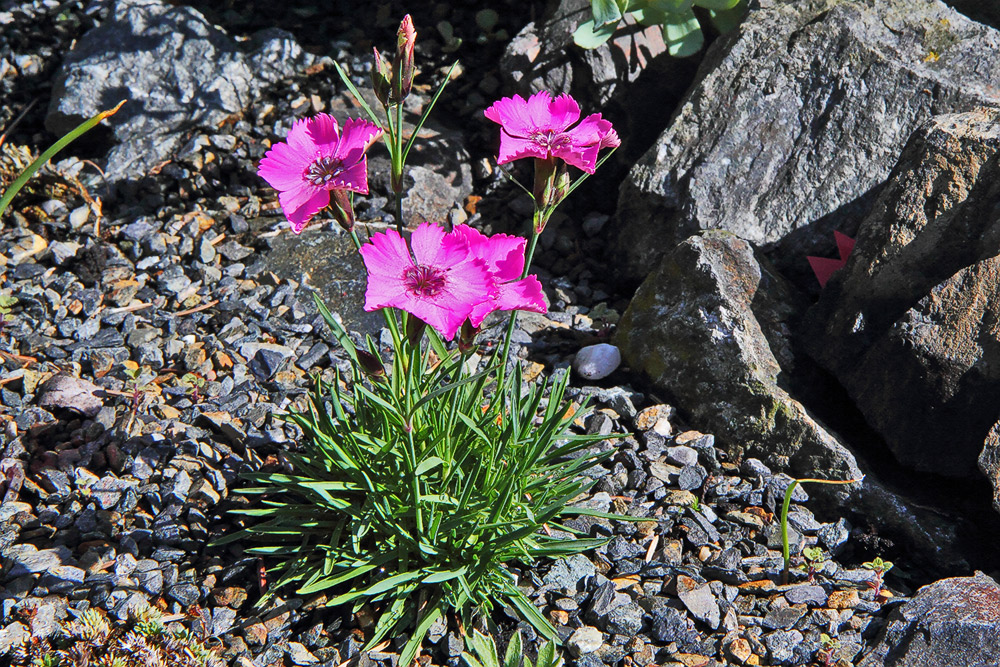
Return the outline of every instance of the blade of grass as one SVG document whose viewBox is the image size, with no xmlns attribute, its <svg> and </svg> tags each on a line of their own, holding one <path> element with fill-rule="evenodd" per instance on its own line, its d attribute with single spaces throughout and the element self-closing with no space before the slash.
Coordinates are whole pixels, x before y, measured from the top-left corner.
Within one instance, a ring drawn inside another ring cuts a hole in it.
<svg viewBox="0 0 1000 667">
<path fill-rule="evenodd" d="M 86 132 L 92 129 L 102 121 L 118 112 L 127 100 L 122 100 L 112 109 L 101 112 L 82 123 L 58 140 L 47 149 L 18 176 L 0 199 L 0 218 L 15 196 L 39 169 L 70 143 Z"/>
</svg>

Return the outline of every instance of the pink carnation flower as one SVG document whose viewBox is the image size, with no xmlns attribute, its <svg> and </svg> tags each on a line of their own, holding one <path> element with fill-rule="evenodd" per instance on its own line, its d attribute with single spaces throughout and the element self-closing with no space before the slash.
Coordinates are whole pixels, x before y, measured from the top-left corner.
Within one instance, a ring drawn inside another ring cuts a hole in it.
<svg viewBox="0 0 1000 667">
<path fill-rule="evenodd" d="M 340 133 L 337 121 L 329 114 L 320 114 L 315 117 L 296 121 L 289 133 L 286 142 L 276 143 L 259 163 L 258 174 L 279 192 L 279 202 L 295 234 L 300 233 L 311 217 L 330 203 L 330 190 L 344 190 L 368 194 L 366 151 L 383 133 L 377 125 L 362 119 L 348 119 Z"/>
<path fill-rule="evenodd" d="M 610 122 L 603 119 L 601 114 L 591 114 L 570 130 L 570 128 L 580 117 L 580 106 L 571 96 L 564 94 L 553 99 L 549 92 L 541 91 L 525 100 L 518 95 L 495 102 L 485 113 L 487 118 L 501 125 L 501 137 L 498 164 L 503 164 L 517 159 L 531 157 L 541 159 L 558 158 L 588 173 L 594 174 L 599 149 L 619 146 L 620 141 Z"/>
<path fill-rule="evenodd" d="M 496 284 L 496 290 L 491 297 L 475 305 L 469 315 L 470 323 L 478 328 L 487 315 L 495 311 L 525 310 L 542 313 L 546 313 L 546 306 L 542 292 L 542 287 L 536 276 L 521 277 L 525 261 L 525 238 L 500 234 L 489 237 L 466 225 L 457 225 L 452 233 L 466 242 L 472 255 L 485 263 Z"/>
<path fill-rule="evenodd" d="M 394 230 L 376 234 L 360 250 L 369 275 L 364 310 L 371 311 L 386 307 L 399 308 L 417 317 L 438 331 L 446 339 L 452 338 L 477 304 L 491 298 L 495 290 L 494 281 L 485 262 L 475 257 L 463 239 L 455 234 L 446 234 L 442 228 L 432 223 L 423 223 L 412 233 L 409 249 L 405 240 Z"/>
</svg>

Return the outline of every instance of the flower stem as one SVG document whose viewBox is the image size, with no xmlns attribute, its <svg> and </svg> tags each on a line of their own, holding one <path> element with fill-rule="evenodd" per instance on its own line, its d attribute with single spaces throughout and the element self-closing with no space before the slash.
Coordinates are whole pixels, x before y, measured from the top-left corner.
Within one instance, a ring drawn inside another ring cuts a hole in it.
<svg viewBox="0 0 1000 667">
<path fill-rule="evenodd" d="M 395 197 L 395 209 L 397 230 L 401 237 L 404 229 L 402 210 L 402 197 L 404 160 L 402 134 L 403 123 L 402 112 L 402 102 L 395 105 L 396 118 L 395 127 L 395 132 L 392 138 L 395 146 L 392 157 L 392 187 Z"/>
<path fill-rule="evenodd" d="M 506 373 L 506 366 L 514 330 L 516 326 L 516 322 L 518 310 L 513 310 L 510 315 L 501 353 L 501 367 L 499 372 L 498 387 L 502 386 Z M 522 281 L 527 276 L 530 270 L 530 265 L 537 246 L 538 239 L 540 235 L 535 224 L 541 212 L 536 210 L 533 217 L 532 231 L 525 257 L 524 267 L 521 276 Z"/>
</svg>

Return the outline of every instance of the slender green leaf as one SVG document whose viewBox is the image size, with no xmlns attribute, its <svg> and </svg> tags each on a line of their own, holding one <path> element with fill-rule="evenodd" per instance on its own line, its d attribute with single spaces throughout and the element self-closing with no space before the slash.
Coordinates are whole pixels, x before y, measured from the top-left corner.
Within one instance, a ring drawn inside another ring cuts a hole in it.
<svg viewBox="0 0 1000 667">
<path fill-rule="evenodd" d="M 384 129 L 384 124 L 367 103 L 364 98 L 339 64 L 335 62 L 334 65 L 338 74 L 343 82 L 350 92 L 352 96 L 362 107 L 366 114 L 373 123 Z"/>
<path fill-rule="evenodd" d="M 11 184 L 0 197 L 0 218 L 16 195 L 38 170 L 39 170 L 64 148 L 73 141 L 119 111 L 127 100 L 122 100 L 114 108 L 100 112 L 82 123 L 59 139 L 47 149 L 22 172 Z"/>
</svg>

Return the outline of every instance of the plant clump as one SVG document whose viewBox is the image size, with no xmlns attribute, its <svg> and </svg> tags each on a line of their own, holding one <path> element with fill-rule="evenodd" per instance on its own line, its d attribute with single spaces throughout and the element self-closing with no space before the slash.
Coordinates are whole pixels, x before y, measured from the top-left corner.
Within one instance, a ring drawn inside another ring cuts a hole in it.
<svg viewBox="0 0 1000 667">
<path fill-rule="evenodd" d="M 222 667 L 223 661 L 186 627 L 172 622 L 157 609 L 147 606 L 133 611 L 125 622 L 117 622 L 109 619 L 102 610 L 90 608 L 75 619 L 63 624 L 49 637 L 30 636 L 11 652 L 11 667 L 73 667 L 83 665 L 98 667 Z"/>
</svg>

